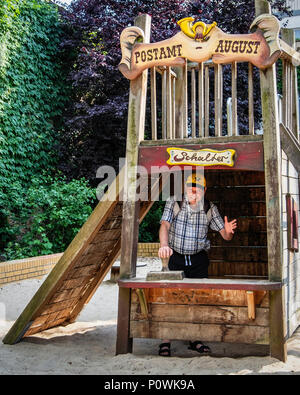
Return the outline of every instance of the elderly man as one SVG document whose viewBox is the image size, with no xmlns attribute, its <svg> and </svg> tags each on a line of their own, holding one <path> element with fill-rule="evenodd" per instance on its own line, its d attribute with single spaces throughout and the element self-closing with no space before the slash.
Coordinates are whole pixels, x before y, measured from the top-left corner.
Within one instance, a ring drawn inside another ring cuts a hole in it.
<svg viewBox="0 0 300 395">
<path fill-rule="evenodd" d="M 188 177 L 185 187 L 185 194 L 181 202 L 177 202 L 175 197 L 172 197 L 167 200 L 163 214 L 160 222 L 161 224 L 159 233 L 160 243 L 160 248 L 158 254 L 160 258 L 169 258 L 169 269 L 184 271 L 186 277 L 191 278 L 204 278 L 208 277 L 208 271 L 209 261 L 207 253 L 210 247 L 210 243 L 207 237 L 208 227 L 215 231 L 219 232 L 224 240 L 231 240 L 237 225 L 236 220 L 229 222 L 226 216 L 222 219 L 216 206 L 205 199 L 206 185 L 206 181 L 203 175 L 192 174 Z M 190 342 L 190 349 L 203 353 L 208 353 L 212 350 L 199 341 Z M 170 340 L 163 340 L 163 342 L 159 347 L 159 355 L 164 356 L 170 356 Z"/>
</svg>

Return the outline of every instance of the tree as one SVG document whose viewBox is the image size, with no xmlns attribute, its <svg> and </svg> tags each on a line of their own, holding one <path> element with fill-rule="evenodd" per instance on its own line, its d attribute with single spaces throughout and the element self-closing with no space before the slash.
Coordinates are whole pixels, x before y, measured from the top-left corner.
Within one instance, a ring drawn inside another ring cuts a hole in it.
<svg viewBox="0 0 300 395">
<path fill-rule="evenodd" d="M 77 230 L 81 227 L 91 210 L 91 203 L 95 198 L 95 193 L 86 184 L 85 180 L 78 180 L 68 183 L 57 174 L 57 131 L 60 127 L 61 115 L 67 101 L 68 88 L 64 76 L 64 69 L 60 56 L 59 45 L 62 39 L 60 17 L 55 6 L 46 0 L 2 0 L 0 7 L 0 135 L 0 260 L 11 259 L 54 252 L 61 252 L 69 244 Z"/>
<path fill-rule="evenodd" d="M 113 165 L 117 171 L 119 157 L 123 157 L 125 152 L 127 121 L 127 110 L 129 83 L 117 69 L 121 56 L 119 41 L 120 34 L 125 27 L 132 24 L 135 17 L 140 13 L 149 13 L 152 17 L 151 41 L 158 41 L 173 36 L 179 29 L 176 22 L 183 17 L 191 16 L 209 23 L 215 20 L 223 30 L 233 33 L 247 33 L 251 22 L 254 18 L 254 1 L 242 0 L 237 1 L 231 0 L 226 1 L 208 0 L 195 1 L 131 0 L 74 0 L 68 9 L 62 12 L 65 31 L 61 46 L 65 54 L 65 59 L 70 68 L 69 79 L 72 86 L 72 100 L 64 115 L 64 127 L 61 132 L 60 159 L 60 168 L 69 179 L 85 176 L 93 186 L 99 182 L 95 178 L 97 168 L 102 165 Z M 247 101 L 245 86 L 247 82 L 247 69 L 240 66 L 238 79 L 239 111 L 240 132 L 244 134 L 247 130 Z M 260 95 L 258 83 L 256 84 L 255 95 L 255 109 L 257 113 L 257 124 L 260 119 Z M 225 77 L 224 86 L 225 101 L 230 94 L 230 73 Z M 271 3 L 282 11 L 287 11 L 284 0 L 276 0 Z M 145 129 L 151 129 L 147 123 Z M 223 123 L 226 127 L 226 118 Z"/>
<path fill-rule="evenodd" d="M 207 23 L 211 23 L 212 21 L 216 21 L 221 29 L 226 32 L 235 34 L 239 33 L 244 34 L 248 33 L 251 22 L 255 19 L 255 1 L 243 0 L 228 0 L 224 1 L 214 0 L 207 0 L 203 1 L 195 0 L 190 0 L 190 11 L 192 16 L 197 17 Z M 248 134 L 248 64 L 238 64 L 237 90 L 238 104 L 238 121 L 240 134 Z M 254 101 L 255 129 L 260 128 L 261 120 L 260 85 L 259 81 L 259 70 L 254 67 Z M 275 9 L 277 13 L 291 15 L 291 10 L 286 4 L 286 0 L 273 0 L 269 1 L 274 12 Z M 226 65 L 224 71 L 224 96 L 223 101 L 225 104 L 227 100 L 231 95 L 231 74 Z M 227 114 L 223 110 L 223 133 L 227 133 Z M 214 109 L 211 105 L 210 112 L 210 118 L 214 117 Z M 214 126 L 210 125 L 211 134 L 214 132 Z M 213 101 L 213 96 L 211 91 L 211 101 Z"/>
<path fill-rule="evenodd" d="M 179 0 L 171 1 L 155 1 L 105 0 L 100 2 L 96 0 L 78 0 L 73 2 L 68 10 L 63 12 L 62 16 L 65 23 L 65 37 L 61 45 L 70 66 L 69 80 L 72 85 L 73 91 L 72 101 L 65 114 L 65 121 L 64 128 L 61 133 L 60 168 L 69 178 L 85 176 L 94 186 L 99 182 L 95 178 L 97 168 L 102 165 L 113 165 L 117 170 L 119 158 L 124 156 L 125 152 L 127 121 L 127 111 L 129 83 L 118 70 L 118 64 L 121 58 L 119 39 L 121 33 L 124 28 L 133 23 L 134 18 L 140 13 L 151 13 L 153 23 L 152 40 L 157 41 L 173 35 L 178 28 L 175 21 L 186 15 L 186 5 Z"/>
<path fill-rule="evenodd" d="M 255 17 L 254 0 L 200 0 L 178 1 L 142 0 L 74 0 L 68 10 L 62 12 L 65 32 L 61 45 L 70 69 L 69 78 L 73 91 L 72 100 L 65 114 L 64 127 L 61 132 L 60 167 L 69 179 L 84 176 L 88 179 L 91 185 L 97 185 L 99 181 L 95 177 L 97 168 L 102 165 L 113 165 L 117 171 L 119 158 L 125 155 L 129 82 L 118 72 L 118 66 L 121 56 L 119 41 L 120 34 L 125 27 L 132 25 L 135 17 L 140 13 L 149 13 L 152 17 L 151 42 L 159 41 L 170 37 L 179 31 L 177 21 L 186 16 L 191 16 L 209 23 L 216 21 L 222 30 L 232 33 L 247 33 L 251 22 Z M 247 133 L 248 119 L 247 91 L 245 87 L 247 83 L 247 67 L 240 66 L 238 75 L 239 117 L 240 133 Z M 143 229 L 147 231 L 147 240 L 157 241 L 157 231 L 152 233 L 148 230 L 156 229 L 157 217 L 153 212 L 154 208 L 145 219 Z M 255 101 L 256 127 L 261 118 L 259 79 L 255 78 Z M 224 73 L 224 102 L 231 94 L 231 75 Z M 284 0 L 277 0 L 270 3 L 279 10 L 289 13 Z M 146 131 L 151 129 L 146 117 Z M 225 111 L 223 124 L 226 128 Z M 148 101 L 147 106 L 148 115 L 150 106 Z M 161 209 L 161 204 L 154 207 Z M 256 76 L 259 70 L 255 70 Z"/>
</svg>

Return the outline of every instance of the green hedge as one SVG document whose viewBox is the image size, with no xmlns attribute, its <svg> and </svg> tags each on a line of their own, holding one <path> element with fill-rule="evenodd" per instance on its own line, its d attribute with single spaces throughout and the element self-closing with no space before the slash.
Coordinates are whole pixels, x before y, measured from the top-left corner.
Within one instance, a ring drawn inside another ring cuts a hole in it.
<svg viewBox="0 0 300 395">
<path fill-rule="evenodd" d="M 166 202 L 164 201 L 156 201 L 153 205 L 145 217 L 143 221 L 139 227 L 139 242 L 159 242 L 159 234 L 160 222 Z"/>
<path fill-rule="evenodd" d="M 61 115 L 67 98 L 65 92 L 65 82 L 63 78 L 62 68 L 58 61 L 59 55 L 58 51 L 61 32 L 58 13 L 56 7 L 44 1 L 38 0 L 2 0 L 0 8 L 0 139 L 0 176 L 1 188 L 9 186 L 12 180 L 21 180 L 26 183 L 30 177 L 55 164 L 55 152 L 53 148 L 56 140 L 55 133 L 55 122 Z"/>
<path fill-rule="evenodd" d="M 64 251 L 91 211 L 91 205 L 95 195 L 84 180 L 67 183 L 62 177 L 57 177 L 57 145 L 62 115 L 68 99 L 69 88 L 66 80 L 59 47 L 62 37 L 61 25 L 57 7 L 50 2 L 41 0 L 2 0 L 0 6 L 0 253 L 1 259 L 12 259 Z"/>
<path fill-rule="evenodd" d="M 68 183 L 62 178 L 53 179 L 49 177 L 42 178 L 32 178 L 30 187 L 27 189 L 22 188 L 21 182 L 16 182 L 12 184 L 7 198 L 7 205 L 5 209 L 6 218 L 8 219 L 9 231 L 8 235 L 12 240 L 8 242 L 4 251 L 6 259 L 16 259 L 31 256 L 36 256 L 54 253 L 55 252 L 63 252 L 92 212 L 91 204 L 95 199 L 95 191 L 87 186 L 87 181 L 83 180 L 74 180 Z"/>
</svg>

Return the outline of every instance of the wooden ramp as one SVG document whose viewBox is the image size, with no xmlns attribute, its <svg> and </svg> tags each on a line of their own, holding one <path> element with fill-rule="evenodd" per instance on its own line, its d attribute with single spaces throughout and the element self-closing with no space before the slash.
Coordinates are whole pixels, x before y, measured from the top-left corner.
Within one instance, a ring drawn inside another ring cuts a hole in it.
<svg viewBox="0 0 300 395">
<path fill-rule="evenodd" d="M 123 205 L 121 199 L 124 183 L 124 170 L 122 170 L 103 198 L 98 204 L 90 216 L 46 279 L 3 340 L 4 344 L 15 344 L 23 338 L 50 328 L 62 325 L 67 325 L 75 321 L 77 316 L 88 302 L 120 254 L 121 244 L 122 213 Z M 153 202 L 147 201 L 140 204 L 140 222 L 152 206 Z"/>
</svg>

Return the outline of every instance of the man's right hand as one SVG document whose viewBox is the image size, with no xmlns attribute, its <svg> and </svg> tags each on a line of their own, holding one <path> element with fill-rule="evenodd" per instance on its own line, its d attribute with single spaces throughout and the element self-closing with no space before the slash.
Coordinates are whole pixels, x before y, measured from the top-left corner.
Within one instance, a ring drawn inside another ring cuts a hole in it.
<svg viewBox="0 0 300 395">
<path fill-rule="evenodd" d="M 168 258 L 173 254 L 173 250 L 168 246 L 162 246 L 164 247 L 160 247 L 158 253 L 159 258 L 163 259 L 164 258 Z"/>
</svg>

